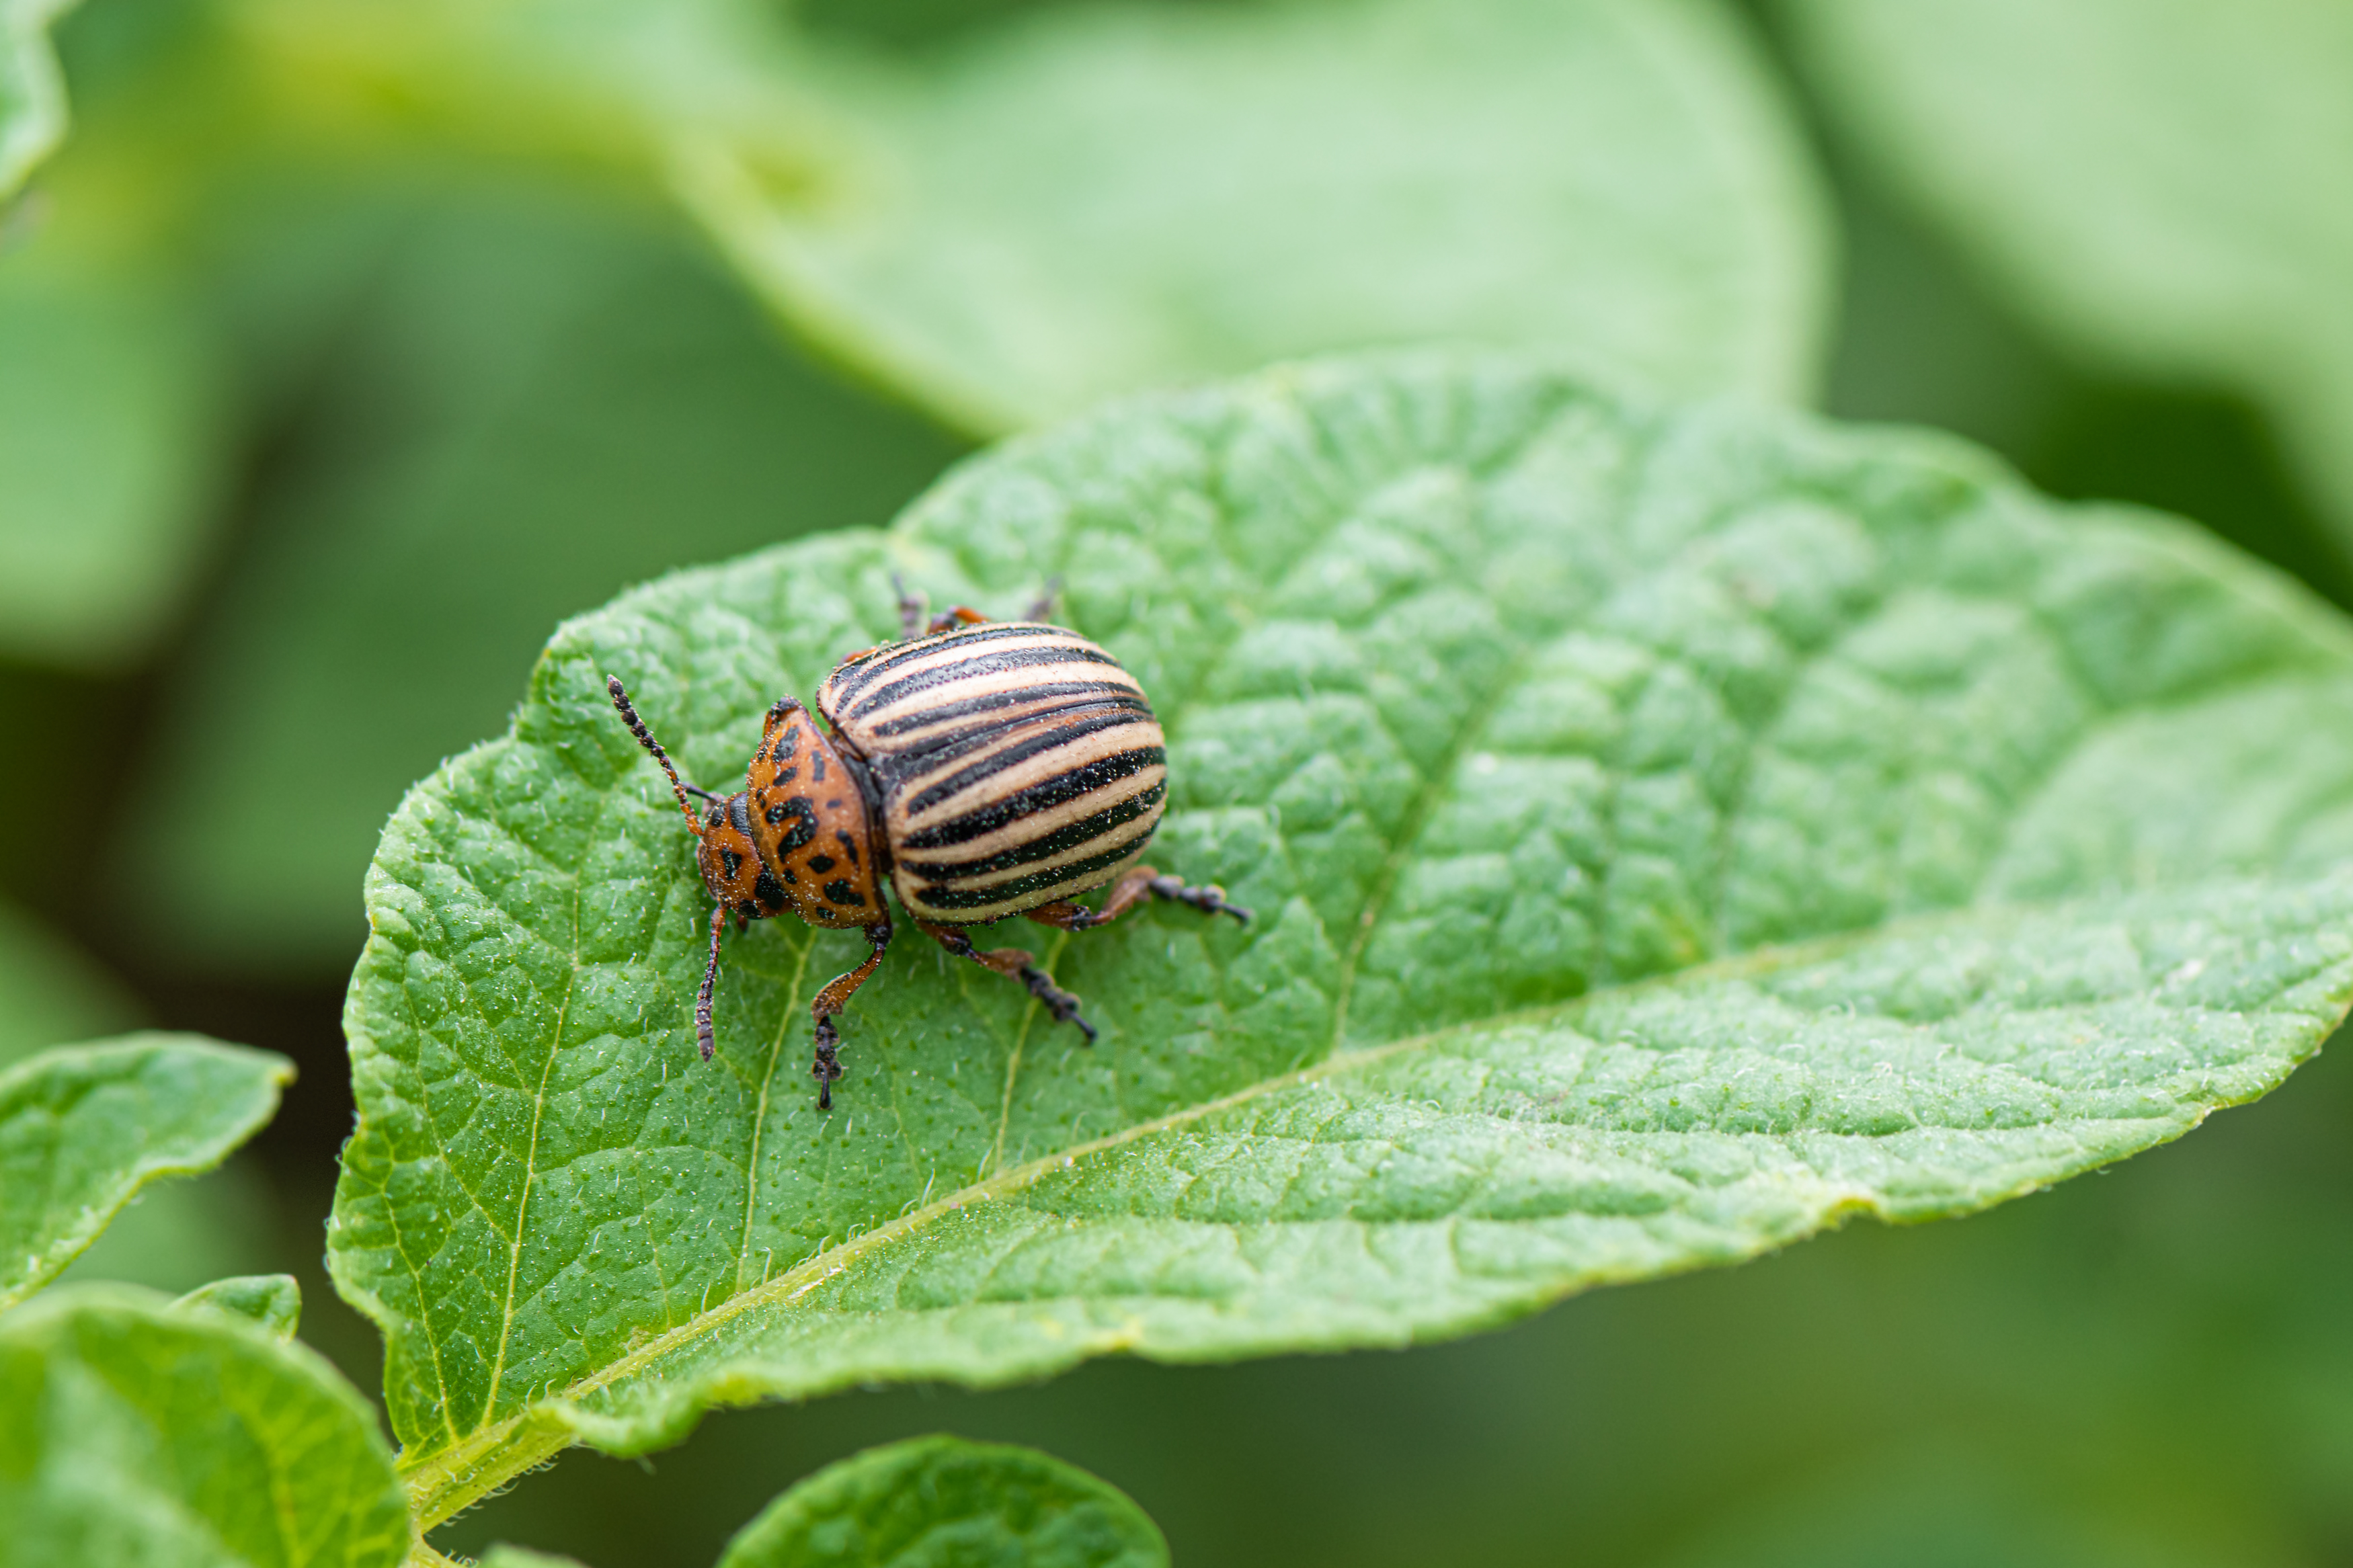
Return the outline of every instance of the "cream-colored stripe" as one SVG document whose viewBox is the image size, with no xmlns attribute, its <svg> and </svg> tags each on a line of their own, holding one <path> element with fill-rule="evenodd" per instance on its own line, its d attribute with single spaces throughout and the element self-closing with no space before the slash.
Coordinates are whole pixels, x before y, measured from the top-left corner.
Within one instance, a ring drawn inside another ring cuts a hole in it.
<svg viewBox="0 0 2353 1568">
<path fill-rule="evenodd" d="M 1156 764 L 1098 787 L 1073 800 L 1027 815 L 988 833 L 958 844 L 906 851 L 913 858 L 970 861 L 1031 843 L 1079 820 L 1116 805 L 1166 782 L 1166 765 Z"/>
<path fill-rule="evenodd" d="M 954 682 L 879 710 L 860 711 L 839 725 L 878 757 L 918 745 L 930 737 L 965 728 L 1017 723 L 1037 713 L 1092 701 L 1113 701 L 1124 697 L 1141 701 L 1144 693 L 1131 683 L 1118 683 L 1096 694 L 1039 694 L 1025 701 L 1018 700 L 1044 683 L 1082 680 L 1102 667 L 1076 665 L 1036 668 Z M 943 715 L 934 722 L 886 734 L 880 726 L 895 721 L 922 719 L 951 705 L 977 698 L 1008 696 L 1017 700 L 986 711 Z"/>
<path fill-rule="evenodd" d="M 922 673 L 998 655 L 1045 648 L 1064 647 L 1103 651 L 1071 634 L 1042 629 L 1035 634 L 979 642 L 945 638 L 935 647 L 872 675 L 873 690 Z M 830 710 L 834 694 L 835 677 L 829 675 L 818 692 Z M 852 699 L 850 711 L 857 712 L 858 699 Z M 863 667 L 850 673 L 865 674 Z M 1116 666 L 1095 666 L 1107 670 Z"/>
<path fill-rule="evenodd" d="M 1047 872 L 1128 846 L 1136 847 L 1155 830 L 1162 812 L 1156 808 L 1112 829 L 1093 840 L 1046 858 L 986 873 L 934 877 L 919 863 L 902 863 L 910 879 L 920 878 L 925 887 L 978 889 Z"/>
<path fill-rule="evenodd" d="M 894 872 L 895 889 L 904 905 L 919 918 L 942 923 L 965 925 L 980 924 L 1092 890 L 1115 879 L 1141 858 L 1146 845 L 1138 842 L 1132 855 L 1095 874 L 1075 878 L 1060 885 L 975 909 L 940 909 L 923 902 L 921 886 L 911 889 L 904 875 Z"/>
<path fill-rule="evenodd" d="M 894 785 L 885 811 L 894 831 L 916 832 L 1109 756 L 1166 743 L 1158 724 L 1140 718 L 1138 721 L 1077 735 L 1066 744 L 1045 749 L 960 788 L 952 795 L 920 812 L 907 812 L 904 803 L 924 789 L 1017 743 L 1062 727 L 1037 721 L 1009 732 L 1000 743 Z"/>
</svg>

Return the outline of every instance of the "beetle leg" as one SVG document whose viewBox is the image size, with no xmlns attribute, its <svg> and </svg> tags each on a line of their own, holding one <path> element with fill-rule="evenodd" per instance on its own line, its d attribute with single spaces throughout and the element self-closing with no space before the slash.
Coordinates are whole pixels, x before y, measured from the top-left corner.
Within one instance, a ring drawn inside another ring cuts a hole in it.
<svg viewBox="0 0 2353 1568">
<path fill-rule="evenodd" d="M 1072 1023 L 1081 1030 L 1089 1045 L 1094 1044 L 1097 1037 L 1095 1029 L 1081 1016 L 1079 999 L 1060 988 L 1036 965 L 1032 953 L 1019 949 L 978 950 L 962 929 L 918 921 L 920 929 L 938 941 L 952 955 L 971 959 L 999 974 L 1021 981 L 1058 1022 Z"/>
<path fill-rule="evenodd" d="M 902 640 L 912 640 L 921 634 L 924 617 L 925 602 L 923 598 L 908 593 L 899 574 L 892 573 L 892 583 L 898 598 L 898 605 L 902 624 Z"/>
<path fill-rule="evenodd" d="M 1140 865 L 1132 868 L 1118 880 L 1101 910 L 1091 910 L 1070 900 L 1060 900 L 1022 911 L 1028 919 L 1054 928 L 1075 931 L 1098 928 L 1111 922 L 1147 897 L 1181 903 L 1210 915 L 1226 913 L 1246 924 L 1251 918 L 1251 910 L 1228 902 L 1223 889 L 1216 886 L 1192 887 L 1183 883 L 1180 879 L 1157 873 L 1152 867 Z"/>
<path fill-rule="evenodd" d="M 1043 623 L 1051 613 L 1061 594 L 1062 581 L 1059 575 L 1047 581 L 1038 599 L 1029 607 L 1022 618 L 1028 622 Z"/>
<path fill-rule="evenodd" d="M 699 991 L 695 1016 L 698 1044 L 702 1061 L 709 1062 L 714 1054 L 713 993 L 719 967 L 722 942 L 730 910 L 723 901 L 714 908 L 711 924 L 711 940 L 706 973 Z"/>
<path fill-rule="evenodd" d="M 838 1059 L 839 1031 L 833 1021 L 857 990 L 872 974 L 881 961 L 894 931 L 887 917 L 883 921 L 862 929 L 872 948 L 870 956 L 854 969 L 837 977 L 819 992 L 812 1005 L 815 1048 L 811 1074 L 819 1083 L 818 1110 L 830 1110 L 830 1084 L 844 1074 Z"/>
<path fill-rule="evenodd" d="M 923 634 L 928 636 L 953 629 L 961 625 L 986 624 L 989 618 L 977 611 L 964 605 L 955 605 L 931 618 Z"/>
</svg>

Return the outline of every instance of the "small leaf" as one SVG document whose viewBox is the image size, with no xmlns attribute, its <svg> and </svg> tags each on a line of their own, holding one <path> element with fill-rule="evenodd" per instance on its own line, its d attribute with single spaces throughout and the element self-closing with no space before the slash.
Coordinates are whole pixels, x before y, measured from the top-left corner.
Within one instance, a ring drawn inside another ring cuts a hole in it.
<svg viewBox="0 0 2353 1568">
<path fill-rule="evenodd" d="M 717 0 L 647 8 L 602 1 L 244 0 L 248 25 L 307 87 L 342 75 L 355 95 L 398 98 L 495 144 L 570 142 L 664 177 L 756 287 L 808 337 L 970 430 L 998 431 L 1070 412 L 1108 393 L 1244 370 L 1278 356 L 1426 338 L 1547 344 L 1672 389 L 1803 396 L 1815 381 L 1831 301 L 1828 207 L 1789 110 L 1742 25 L 1716 0 L 1386 0 L 1235 6 L 1137 5 L 1041 7 L 1014 23 L 970 28 L 910 59 L 797 36 L 773 6 Z"/>
<path fill-rule="evenodd" d="M 123 1287 L 64 1288 L 0 1319 L 0 1568 L 142 1568 L 159 1563 L 199 1563 L 225 1568 L 391 1568 L 401 1561 L 410 1538 L 400 1486 L 367 1403 L 315 1353 L 225 1313 L 180 1311 L 162 1297 Z"/>
<path fill-rule="evenodd" d="M 86 1247 L 140 1188 L 159 1178 L 209 1170 L 271 1118 L 293 1068 L 281 1057 L 184 1035 L 139 1034 L 106 1044 L 55 1048 L 0 1073 L 0 1309 L 35 1291 Z"/>
<path fill-rule="evenodd" d="M 2297 0 L 2216 7 L 2190 0 L 2094 0 L 2055 6 L 2027 0 L 1936 0 L 1896 5 L 1788 0 L 1803 62 L 1838 130 L 1906 197 L 1930 215 L 2027 315 L 2080 353 L 2138 376 L 2214 384 L 2246 395 L 2265 409 L 2337 521 L 2339 552 L 2353 556 L 2353 226 L 2343 193 L 2353 186 L 2353 9 Z"/>
<path fill-rule="evenodd" d="M 223 1311 L 258 1322 L 280 1340 L 291 1340 L 298 1331 L 301 1302 L 299 1283 L 290 1275 L 276 1274 L 235 1277 L 217 1280 L 182 1296 L 174 1304 L 175 1310 L 207 1310 Z"/>
<path fill-rule="evenodd" d="M 929 1568 L 935 1564 L 1022 1564 L 1026 1568 L 1166 1568 L 1168 1547 L 1151 1521 L 1124 1493 L 1082 1471 L 1035 1450 L 934 1435 L 875 1448 L 828 1467 L 791 1488 L 732 1541 L 717 1568 Z"/>
<path fill-rule="evenodd" d="M 74 4 L 74 0 L 0 0 L 0 212 L 24 184 L 35 167 L 63 141 L 68 125 L 64 86 L 47 34 L 50 25 Z"/>
<path fill-rule="evenodd" d="M 967 466 L 884 534 L 834 534 L 650 584 L 559 633 L 509 734 L 445 765 L 393 818 L 367 887 L 374 934 L 347 1011 L 359 1107 L 330 1237 L 337 1285 L 386 1330 L 386 1395 L 427 1524 L 575 1437 L 626 1453 L 670 1442 L 710 1405 L 905 1378 L 1002 1384 L 1115 1350 L 1173 1361 L 1419 1342 L 1502 1323 L 1577 1289 L 1757 1256 L 1861 1213 L 1906 1219 L 1969 1212 L 2158 1143 L 2275 1084 L 2334 1027 L 2353 991 L 2353 645 L 2335 613 L 2189 528 L 2138 514 L 2052 507 L 1956 444 L 1724 408 L 1658 409 L 1522 360 L 1434 355 L 1334 361 L 1121 406 Z M 892 635 L 894 572 L 944 601 L 1008 612 L 1059 576 L 1071 624 L 1110 647 L 1151 692 L 1171 736 L 1172 809 L 1150 858 L 1258 911 L 1247 930 L 1162 907 L 1075 940 L 1029 940 L 1103 1031 L 1092 1051 L 996 978 L 902 934 L 843 1022 L 848 1078 L 824 1117 L 807 1089 L 809 997 L 863 942 L 773 921 L 729 941 L 718 998 L 718 1060 L 697 1061 L 691 1019 L 709 907 L 667 788 L 611 714 L 604 677 L 617 672 L 695 779 L 736 777 L 776 697 L 809 694 L 840 655 Z"/>
</svg>

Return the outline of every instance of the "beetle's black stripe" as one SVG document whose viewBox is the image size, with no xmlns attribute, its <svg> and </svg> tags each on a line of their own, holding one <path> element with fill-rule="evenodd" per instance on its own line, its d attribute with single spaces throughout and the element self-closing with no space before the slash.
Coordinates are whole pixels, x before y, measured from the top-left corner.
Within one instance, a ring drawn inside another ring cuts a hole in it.
<svg viewBox="0 0 2353 1568">
<path fill-rule="evenodd" d="M 997 623 L 921 637 L 884 647 L 855 662 L 837 668 L 828 680 L 840 699 L 847 702 L 892 669 L 951 647 L 961 647 L 1017 638 L 1048 637 L 1067 639 L 1071 647 L 1086 647 L 1084 640 L 1067 631 L 1029 623 Z"/>
<path fill-rule="evenodd" d="M 1103 731 L 1153 722 L 1150 714 L 1117 709 L 1042 729 L 950 773 L 936 782 L 917 787 L 920 780 L 907 779 L 904 786 L 916 789 L 902 806 L 909 819 L 982 784 L 1017 763 L 1043 753 L 1074 744 Z"/>
<path fill-rule="evenodd" d="M 968 842 L 1022 816 L 1045 811 L 1079 798 L 1098 788 L 1153 766 L 1166 764 L 1165 748 L 1155 745 L 1111 753 L 994 801 L 972 812 L 908 834 L 896 847 L 908 851 L 940 848 Z"/>
<path fill-rule="evenodd" d="M 1034 667 L 1070 664 L 1091 664 L 1120 668 L 1110 655 L 1082 646 L 1059 645 L 977 654 L 972 657 L 920 669 L 877 688 L 862 690 L 847 700 L 836 695 L 834 710 L 828 715 L 838 725 L 852 721 L 862 712 L 892 705 L 911 696 L 960 681 L 983 679 Z"/>
<path fill-rule="evenodd" d="M 1003 881 L 977 886 L 934 885 L 920 889 L 920 902 L 936 909 L 966 910 L 1012 901 L 1029 895 L 1057 890 L 1067 886 L 1075 893 L 1094 885 L 1093 876 L 1136 854 L 1143 836 L 1135 835 L 1101 854 L 1076 862 Z"/>
<path fill-rule="evenodd" d="M 1057 726 L 1055 732 L 1087 733 L 1122 722 L 1153 722 L 1150 707 L 1129 697 L 1124 700 L 1066 704 L 1004 721 L 976 722 L 916 742 L 891 752 L 879 771 L 890 781 L 917 785 L 965 757 L 1007 740 L 1008 735 Z M 1108 723 L 1093 722 L 1114 715 L 1127 716 Z"/>
<path fill-rule="evenodd" d="M 938 883 L 1002 870 L 1044 859 L 1080 847 L 1151 812 L 1166 794 L 1163 781 L 1102 811 L 1066 825 L 1039 837 L 980 858 L 959 861 L 902 860 L 901 865 L 907 871 Z"/>
<path fill-rule="evenodd" d="M 1139 706 L 1144 704 L 1132 687 L 1111 681 L 1068 680 L 1039 683 L 1012 689 L 997 691 L 928 707 L 903 716 L 874 722 L 871 727 L 875 737 L 894 737 L 935 723 L 967 718 L 1031 702 L 1071 697 L 1099 697 Z"/>
</svg>

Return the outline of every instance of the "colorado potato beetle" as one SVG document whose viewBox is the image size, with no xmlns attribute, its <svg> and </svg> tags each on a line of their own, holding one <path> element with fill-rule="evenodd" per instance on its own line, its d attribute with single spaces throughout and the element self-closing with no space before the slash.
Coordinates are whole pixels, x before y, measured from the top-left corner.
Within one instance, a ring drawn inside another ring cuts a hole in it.
<svg viewBox="0 0 2353 1568">
<path fill-rule="evenodd" d="M 1193 887 L 1137 862 L 1166 809 L 1165 736 L 1139 684 L 1103 648 L 1046 621 L 1052 592 L 1021 621 L 997 623 L 961 605 L 924 623 L 922 602 L 901 595 L 902 638 L 846 657 L 815 692 L 817 716 L 788 696 L 770 708 L 742 791 L 723 797 L 687 784 L 635 710 L 620 679 L 608 676 L 608 694 L 629 731 L 663 768 L 698 842 L 698 866 L 716 903 L 695 1020 L 702 1058 L 713 1056 L 712 1000 L 725 925 L 790 912 L 817 927 L 862 929 L 872 952 L 819 991 L 811 1006 L 819 1110 L 830 1110 L 832 1082 L 842 1076 L 835 1019 L 880 963 L 894 932 L 884 885 L 919 928 L 955 954 L 1022 983 L 1053 1017 L 1096 1039 L 1074 996 L 1056 986 L 1022 948 L 977 949 L 967 930 L 1016 915 L 1073 933 L 1107 924 L 1148 896 L 1249 921 L 1217 886 Z M 1101 910 L 1075 903 L 1075 896 L 1111 884 Z"/>
</svg>

